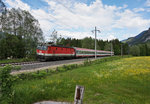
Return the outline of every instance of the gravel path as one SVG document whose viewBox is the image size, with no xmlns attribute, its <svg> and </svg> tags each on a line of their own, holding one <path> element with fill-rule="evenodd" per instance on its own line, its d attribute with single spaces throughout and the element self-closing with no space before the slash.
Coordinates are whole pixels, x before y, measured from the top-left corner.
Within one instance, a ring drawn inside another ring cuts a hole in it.
<svg viewBox="0 0 150 104">
<path fill-rule="evenodd" d="M 61 60 L 53 61 L 43 62 L 32 64 L 28 64 L 22 65 L 22 66 L 21 70 L 17 71 L 14 71 L 10 74 L 19 74 L 23 73 L 34 72 L 38 70 L 42 70 L 49 69 L 49 68 L 54 69 L 59 66 L 67 65 L 72 64 L 82 64 L 86 58 L 81 58 L 79 59 L 75 59 L 65 60 Z M 93 58 L 88 58 L 91 60 L 96 60 Z M 104 57 L 99 57 L 96 59 L 102 58 Z"/>
</svg>

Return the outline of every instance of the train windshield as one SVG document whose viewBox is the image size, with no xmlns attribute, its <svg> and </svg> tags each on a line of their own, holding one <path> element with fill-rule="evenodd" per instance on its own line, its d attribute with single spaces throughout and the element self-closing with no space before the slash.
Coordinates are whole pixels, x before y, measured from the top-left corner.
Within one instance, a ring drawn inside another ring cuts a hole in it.
<svg viewBox="0 0 150 104">
<path fill-rule="evenodd" d="M 38 46 L 37 49 L 42 50 L 47 50 L 47 46 Z"/>
</svg>

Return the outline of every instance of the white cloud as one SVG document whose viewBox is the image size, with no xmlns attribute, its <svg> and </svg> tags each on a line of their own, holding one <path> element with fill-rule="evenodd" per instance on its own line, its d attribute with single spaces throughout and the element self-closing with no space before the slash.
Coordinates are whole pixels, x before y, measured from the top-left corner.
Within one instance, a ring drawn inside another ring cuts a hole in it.
<svg viewBox="0 0 150 104">
<path fill-rule="evenodd" d="M 125 4 L 121 7 L 118 7 L 118 9 L 125 9 L 129 6 Z"/>
<path fill-rule="evenodd" d="M 113 29 L 124 29 L 129 35 L 128 30 L 134 29 L 135 33 L 140 32 L 141 30 L 146 28 L 150 26 L 150 19 L 145 19 L 140 15 L 137 13 L 140 11 L 144 11 L 144 9 L 142 8 L 136 8 L 132 10 L 127 9 L 128 5 L 123 5 L 122 7 L 118 7 L 109 5 L 104 5 L 101 0 L 95 0 L 95 1 L 88 5 L 84 3 L 78 2 L 75 0 L 46 0 L 44 1 L 48 3 L 48 12 L 44 11 L 42 8 L 38 9 L 34 9 L 27 4 L 23 2 L 20 0 L 6 0 L 6 2 L 10 7 L 14 7 L 16 8 L 20 7 L 22 9 L 27 10 L 37 19 L 38 19 L 45 36 L 47 39 L 49 35 L 50 37 L 50 32 L 54 29 L 55 29 L 60 33 L 65 36 L 70 37 L 79 38 L 79 39 L 83 38 L 87 36 L 93 36 L 90 32 L 96 25 L 104 34 L 104 32 L 107 34 L 101 35 L 100 39 L 112 39 L 117 37 L 118 38 L 122 37 L 123 36 L 110 35 L 106 32 L 116 34 L 118 33 Z M 150 0 L 147 0 L 147 6 L 148 4 Z M 119 33 L 121 34 L 119 35 L 125 35 L 123 34 Z"/>
<path fill-rule="evenodd" d="M 150 8 L 147 8 L 146 11 L 149 12 L 150 12 Z"/>
<path fill-rule="evenodd" d="M 101 1 L 99 0 L 97 0 L 90 5 L 89 6 L 83 3 L 74 3 L 72 7 L 71 8 L 67 8 L 63 5 L 54 1 L 50 0 L 46 0 L 50 6 L 50 10 L 53 10 L 53 16 L 55 16 L 58 20 L 57 22 L 64 24 L 71 28 L 82 28 L 87 29 L 91 28 L 95 26 L 99 26 L 104 28 L 103 29 L 107 30 L 112 27 L 111 26 L 113 22 L 113 14 L 114 12 L 117 8 L 115 6 L 111 6 L 103 5 Z M 55 6 L 56 5 L 58 6 Z"/>
<path fill-rule="evenodd" d="M 148 19 L 144 19 L 139 15 L 135 13 L 130 10 L 124 10 L 126 11 L 117 13 L 117 16 L 120 17 L 118 20 L 116 20 L 114 25 L 112 25 L 116 28 L 123 28 L 138 29 L 139 30 L 144 29 L 150 25 L 150 19 L 146 20 Z"/>
<path fill-rule="evenodd" d="M 150 0 L 147 0 L 145 4 L 147 5 L 145 6 L 150 6 Z"/>
<path fill-rule="evenodd" d="M 37 9 L 39 10 L 32 10 L 30 11 L 35 18 L 38 19 L 42 29 L 44 32 L 47 31 L 48 31 L 52 28 L 53 24 L 50 22 L 55 20 L 47 13 L 43 10 L 41 9 Z"/>
<path fill-rule="evenodd" d="M 53 9 L 54 16 L 58 17 L 60 21 L 57 21 L 66 24 L 70 26 L 70 28 L 83 28 L 89 30 L 87 29 L 92 29 L 92 27 L 97 26 L 101 28 L 103 28 L 104 31 L 112 30 L 114 28 L 144 28 L 150 25 L 150 20 L 146 19 L 144 19 L 138 14 L 135 12 L 144 11 L 144 9 L 142 8 L 135 8 L 134 11 L 132 11 L 125 8 L 127 8 L 127 4 L 122 7 L 111 6 L 105 5 L 100 1 L 102 0 L 97 0 L 89 5 L 87 5 L 83 3 L 74 3 L 72 8 L 68 8 L 68 9 L 59 3 L 58 3 L 54 1 L 50 0 L 46 0 L 50 6 L 51 9 Z M 55 2 L 55 4 L 54 6 L 54 2 Z M 57 4 L 57 7 L 55 6 Z"/>
<path fill-rule="evenodd" d="M 58 34 L 64 37 L 76 38 L 81 39 L 82 39 L 88 36 L 89 37 L 93 37 L 94 39 L 94 35 L 92 33 L 88 32 L 73 32 L 65 31 L 61 30 L 63 31 L 58 31 Z"/>
<path fill-rule="evenodd" d="M 9 4 L 11 7 L 15 8 L 19 8 L 25 10 L 30 11 L 30 9 L 31 9 L 29 5 L 25 3 L 20 0 L 14 0 L 16 1 L 12 0 L 5 0 L 5 2 Z"/>
<path fill-rule="evenodd" d="M 95 38 L 95 34 L 91 32 L 76 32 L 62 31 L 58 31 L 58 36 L 62 35 L 60 36 L 64 37 L 68 38 L 66 37 L 75 38 L 82 39 L 86 37 L 90 37 Z M 105 34 L 101 33 L 103 34 L 99 33 L 97 35 L 97 39 L 109 40 L 116 39 L 116 37 L 112 34 L 114 33 Z"/>
<path fill-rule="evenodd" d="M 129 37 L 133 37 L 139 34 L 140 33 L 136 34 L 132 34 L 128 33 L 130 34 L 124 34 L 123 36 L 123 40 L 126 39 L 131 38 Z"/>
<path fill-rule="evenodd" d="M 115 39 L 117 38 L 113 35 L 109 35 L 107 38 L 107 40 L 110 40 Z"/>
<path fill-rule="evenodd" d="M 146 10 L 143 8 L 134 8 L 134 10 L 133 8 L 134 12 L 142 12 Z"/>
</svg>

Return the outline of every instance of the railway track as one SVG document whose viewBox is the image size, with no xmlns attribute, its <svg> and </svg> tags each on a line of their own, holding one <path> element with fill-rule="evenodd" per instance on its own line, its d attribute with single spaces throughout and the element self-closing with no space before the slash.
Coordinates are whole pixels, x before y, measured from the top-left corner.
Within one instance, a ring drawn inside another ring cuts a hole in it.
<svg viewBox="0 0 150 104">
<path fill-rule="evenodd" d="M 49 68 L 53 67 L 58 66 L 69 64 L 77 64 L 77 63 L 79 64 L 83 62 L 83 60 L 84 62 L 86 58 L 80 58 L 76 59 L 71 59 L 57 60 L 50 61 L 44 62 L 37 61 L 27 62 L 13 63 L 8 63 L 0 64 L 0 66 L 3 66 L 1 67 L 8 65 L 8 64 L 13 65 L 17 65 L 15 66 L 20 65 L 21 67 L 21 69 L 19 70 L 14 70 L 13 69 L 12 74 L 24 73 L 25 72 L 30 72 L 38 70 L 42 70 L 44 68 Z M 97 57 L 97 59 L 100 59 L 105 57 Z M 94 58 L 87 58 L 91 60 L 96 59 Z"/>
<path fill-rule="evenodd" d="M 21 65 L 21 70 L 31 70 L 39 68 L 48 67 L 52 67 L 57 65 L 61 65 L 70 64 L 68 63 L 72 64 L 71 63 L 84 61 L 86 58 L 81 58 L 77 59 L 71 59 L 57 60 L 53 61 L 55 60 L 51 61 L 43 62 L 40 62 L 36 64 L 29 64 Z M 102 57 L 98 57 L 97 59 L 104 58 Z M 89 58 L 91 60 L 96 58 Z"/>
<path fill-rule="evenodd" d="M 62 60 L 57 60 L 53 61 L 55 60 L 52 61 L 42 62 L 35 64 L 29 64 L 21 65 L 21 69 L 17 71 L 17 70 L 12 71 L 12 74 L 18 74 L 24 73 L 28 72 L 26 73 L 31 72 L 35 72 L 35 71 L 47 69 L 51 68 L 54 69 L 52 68 L 56 69 L 54 68 L 65 65 L 74 64 L 79 64 L 83 63 L 83 61 L 87 58 L 80 58 L 78 59 L 70 59 L 64 60 L 66 59 Z M 88 59 L 92 60 L 95 58 L 90 58 Z"/>
</svg>

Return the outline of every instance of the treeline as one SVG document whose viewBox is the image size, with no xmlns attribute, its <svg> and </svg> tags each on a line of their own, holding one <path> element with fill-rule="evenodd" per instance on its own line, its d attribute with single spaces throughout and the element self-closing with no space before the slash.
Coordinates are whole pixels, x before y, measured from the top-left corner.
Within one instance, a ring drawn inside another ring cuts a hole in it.
<svg viewBox="0 0 150 104">
<path fill-rule="evenodd" d="M 139 44 L 131 46 L 130 47 L 130 54 L 134 56 L 150 56 L 150 42 L 146 42 L 148 43 Z"/>
<path fill-rule="evenodd" d="M 128 44 L 121 43 L 118 39 L 115 39 L 110 41 L 106 40 L 107 41 L 101 40 L 97 40 L 97 50 L 100 50 L 111 51 L 111 43 L 112 45 L 112 50 L 114 51 L 115 55 L 120 55 L 121 53 L 121 47 L 122 45 L 123 54 L 126 55 L 129 53 L 129 48 Z M 87 37 L 83 39 L 78 39 L 72 38 L 74 39 L 69 38 L 65 39 L 66 38 L 59 38 L 57 41 L 57 45 L 61 45 L 74 47 L 78 47 L 91 49 L 95 49 L 95 39 L 94 39 L 90 37 Z"/>
<path fill-rule="evenodd" d="M 115 39 L 113 40 L 109 40 L 111 41 L 105 40 L 107 41 L 101 40 L 97 40 L 97 50 L 100 50 L 111 51 L 111 44 L 112 46 L 112 50 L 114 51 L 115 55 L 121 55 L 121 51 L 122 49 L 122 54 L 125 55 L 141 56 L 150 56 L 150 42 L 145 43 L 141 44 L 131 45 L 131 46 L 126 43 L 123 43 L 118 40 L 119 39 Z M 68 38 L 61 38 L 57 39 L 57 45 L 69 46 L 74 47 L 78 47 L 91 49 L 95 49 L 95 39 L 94 39 L 90 37 L 87 37 L 83 39 L 78 39 L 72 38 L 74 39 Z"/>
<path fill-rule="evenodd" d="M 36 56 L 36 48 L 38 44 L 38 43 L 42 43 L 44 41 L 43 34 L 43 33 L 40 27 L 38 20 L 37 20 L 27 11 L 19 9 L 13 9 L 15 8 L 10 9 L 6 9 L 6 7 L 4 3 L 0 0 L 0 59 L 5 59 L 9 57 L 14 58 L 23 58 L 27 57 L 32 58 Z M 115 39 L 110 41 L 106 40 L 107 41 L 101 40 L 97 40 L 97 50 L 102 50 L 111 51 L 111 45 L 112 47 L 112 51 L 114 51 L 115 55 L 121 55 L 121 48 L 122 50 L 122 54 L 124 55 L 128 55 L 128 54 L 136 56 L 146 56 L 150 55 L 150 43 L 141 44 L 132 46 L 127 45 L 129 44 L 122 43 L 117 39 Z M 94 39 L 90 37 L 87 37 L 83 39 L 67 38 L 58 38 L 57 41 L 57 45 L 67 46 L 76 47 L 86 48 L 90 49 L 94 49 L 95 45 L 95 39 Z"/>
<path fill-rule="evenodd" d="M 11 10 L 7 9 L 1 9 L 0 20 L 0 59 L 5 59 L 8 57 L 17 58 L 30 57 L 35 56 L 36 47 L 38 43 L 43 41 L 43 33 L 40 27 L 38 20 L 37 20 L 27 11 L 19 9 L 16 9 L 12 8 Z M 2 7 L 0 8 L 6 8 L 4 4 L 0 6 Z M 0 4 L 2 1 L 0 0 L 1 1 Z"/>
</svg>

